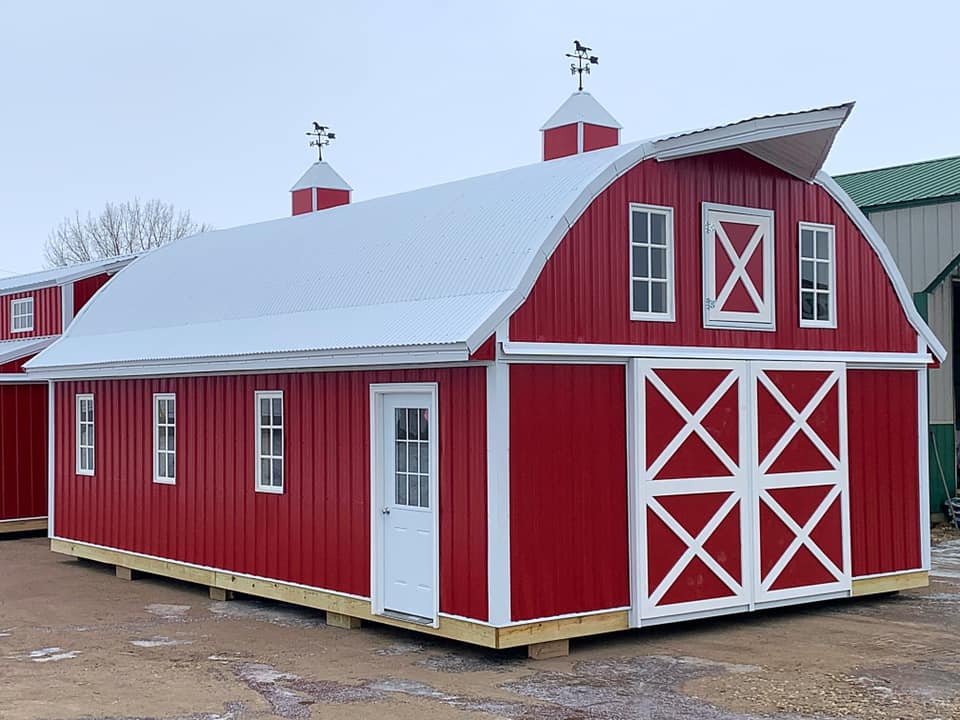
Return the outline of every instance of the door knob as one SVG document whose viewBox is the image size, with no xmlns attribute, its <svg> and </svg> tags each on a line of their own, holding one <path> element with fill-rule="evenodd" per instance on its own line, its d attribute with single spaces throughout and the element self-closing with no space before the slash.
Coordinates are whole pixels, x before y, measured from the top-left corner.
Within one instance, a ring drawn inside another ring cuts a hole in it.
<svg viewBox="0 0 960 720">
<path fill-rule="evenodd" d="M 388 507 L 384 507 L 381 512 L 385 515 L 389 515 L 390 513 L 390 508 Z"/>
</svg>

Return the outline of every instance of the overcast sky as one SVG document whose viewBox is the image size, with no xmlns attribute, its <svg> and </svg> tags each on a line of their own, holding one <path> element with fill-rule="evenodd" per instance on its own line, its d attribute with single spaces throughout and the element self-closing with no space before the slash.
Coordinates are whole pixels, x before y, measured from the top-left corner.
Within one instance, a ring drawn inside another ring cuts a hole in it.
<svg viewBox="0 0 960 720">
<path fill-rule="evenodd" d="M 106 201 L 158 198 L 193 212 L 194 218 L 221 228 L 289 215 L 289 188 L 314 159 L 303 134 L 313 119 L 332 126 L 339 136 L 327 157 L 353 187 L 358 200 L 537 161 L 540 149 L 538 128 L 575 87 L 563 56 L 576 38 L 593 47 L 601 62 L 586 86 L 624 126 L 624 141 L 771 113 L 858 101 L 825 166 L 833 174 L 960 153 L 960 87 L 958 42 L 960 2 L 873 2 L 601 1 L 351 2 L 31 2 L 0 2 L 0 269 L 21 273 L 42 267 L 42 245 L 49 232 L 66 214 L 99 210 Z"/>
</svg>

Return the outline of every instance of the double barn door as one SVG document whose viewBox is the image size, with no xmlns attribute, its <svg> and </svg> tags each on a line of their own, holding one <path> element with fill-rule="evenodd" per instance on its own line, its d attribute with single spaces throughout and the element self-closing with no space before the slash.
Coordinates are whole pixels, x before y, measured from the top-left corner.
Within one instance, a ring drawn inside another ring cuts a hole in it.
<svg viewBox="0 0 960 720">
<path fill-rule="evenodd" d="M 849 526 L 846 437 L 845 370 L 843 364 L 688 361 L 638 362 L 633 370 L 638 514 L 636 584 L 641 620 L 747 609 L 842 593 L 850 590 Z"/>
</svg>

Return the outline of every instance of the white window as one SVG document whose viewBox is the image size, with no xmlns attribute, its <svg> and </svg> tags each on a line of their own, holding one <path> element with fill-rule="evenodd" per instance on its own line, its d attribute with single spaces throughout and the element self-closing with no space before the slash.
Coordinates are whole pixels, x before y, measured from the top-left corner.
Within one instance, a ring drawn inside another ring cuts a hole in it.
<svg viewBox="0 0 960 720">
<path fill-rule="evenodd" d="M 11 305 L 11 332 L 21 332 L 32 331 L 34 328 L 34 301 L 32 297 L 13 299 Z"/>
<path fill-rule="evenodd" d="M 833 226 L 808 223 L 799 223 L 800 327 L 836 327 L 836 303 L 835 230 Z"/>
<path fill-rule="evenodd" d="M 154 394 L 154 483 L 175 484 L 176 480 L 176 399 L 174 394 Z"/>
<path fill-rule="evenodd" d="M 94 394 L 77 394 L 76 399 L 76 474 L 93 476 L 95 467 L 95 427 Z"/>
<path fill-rule="evenodd" d="M 260 391 L 255 394 L 256 408 L 256 490 L 263 492 L 282 493 L 284 485 L 283 401 L 283 393 L 279 391 L 270 392 Z"/>
<path fill-rule="evenodd" d="M 673 208 L 630 204 L 630 286 L 631 320 L 674 321 L 674 257 Z"/>
</svg>

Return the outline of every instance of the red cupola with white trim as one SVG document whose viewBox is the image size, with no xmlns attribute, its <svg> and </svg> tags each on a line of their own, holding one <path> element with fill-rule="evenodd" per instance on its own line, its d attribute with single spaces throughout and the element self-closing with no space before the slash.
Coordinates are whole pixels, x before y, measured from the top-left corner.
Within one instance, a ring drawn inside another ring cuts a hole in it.
<svg viewBox="0 0 960 720">
<path fill-rule="evenodd" d="M 297 215 L 342 205 L 349 204 L 352 190 L 350 185 L 325 161 L 318 161 L 311 166 L 291 189 L 292 203 L 292 214 Z"/>
<path fill-rule="evenodd" d="M 611 114 L 589 93 L 583 90 L 583 74 L 591 74 L 591 67 L 599 63 L 597 56 L 591 54 L 593 50 L 574 40 L 574 53 L 567 53 L 566 57 L 571 59 L 570 72 L 578 76 L 578 88 L 541 127 L 543 160 L 549 160 L 618 145 L 621 126 Z"/>
<path fill-rule="evenodd" d="M 542 135 L 543 159 L 548 160 L 618 145 L 621 126 L 616 120 L 589 92 L 579 91 L 572 94 L 548 120 L 541 128 Z"/>
<path fill-rule="evenodd" d="M 312 131 L 305 134 L 311 138 L 309 145 L 318 149 L 318 161 L 311 166 L 291 189 L 293 216 L 349 204 L 351 196 L 352 188 L 322 157 L 323 149 L 337 136 L 327 127 L 314 122 Z"/>
</svg>

